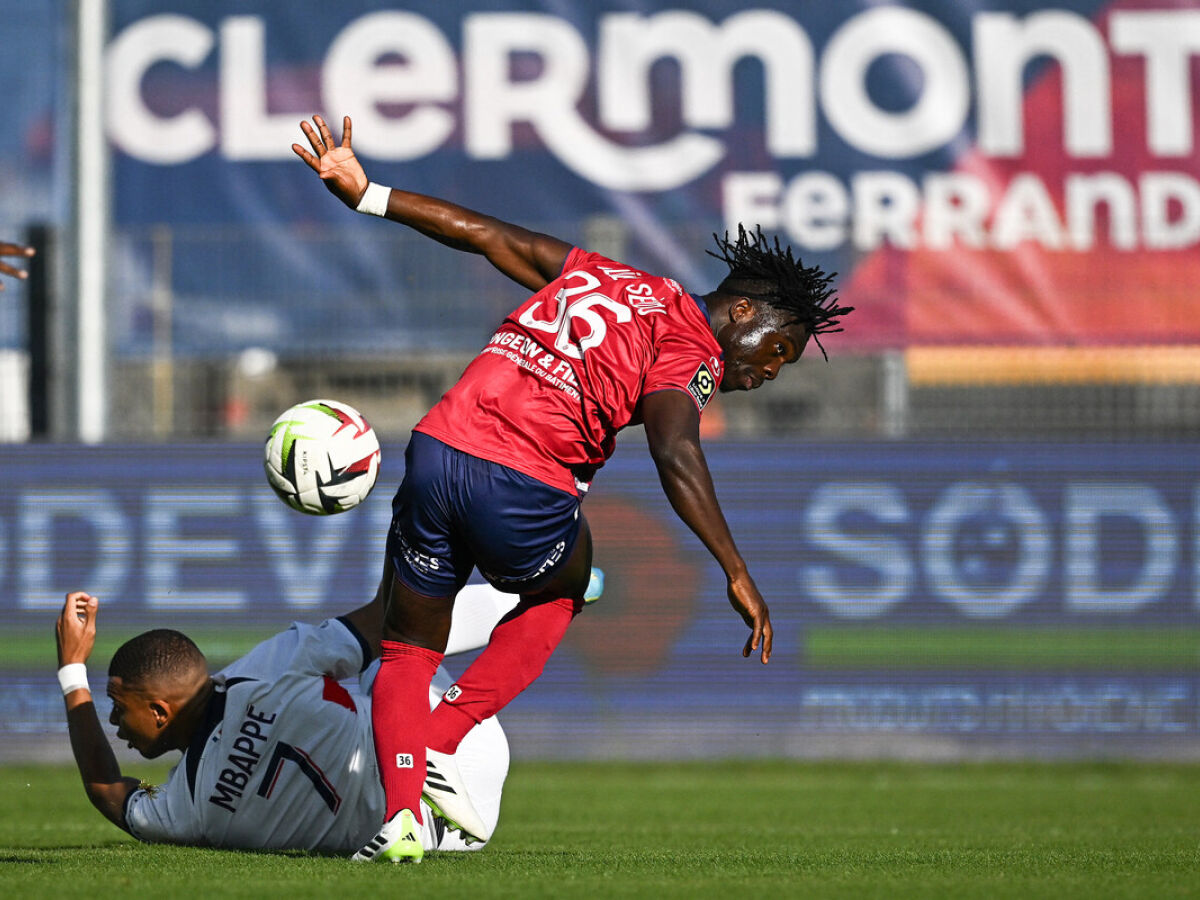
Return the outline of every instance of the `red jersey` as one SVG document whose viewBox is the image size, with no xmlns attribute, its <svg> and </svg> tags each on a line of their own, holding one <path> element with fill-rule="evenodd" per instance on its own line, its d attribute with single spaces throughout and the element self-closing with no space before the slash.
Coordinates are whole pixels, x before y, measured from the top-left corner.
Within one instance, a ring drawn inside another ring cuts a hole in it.
<svg viewBox="0 0 1200 900">
<path fill-rule="evenodd" d="M 721 350 L 711 331 L 706 309 L 673 280 L 651 275 L 576 247 L 567 255 L 562 274 L 509 315 L 459 380 L 414 428 L 462 451 L 504 465 L 571 493 L 581 492 L 612 452 L 618 430 L 641 421 L 641 398 L 650 393 L 666 389 L 688 392 L 701 412 L 721 381 Z"/>
</svg>

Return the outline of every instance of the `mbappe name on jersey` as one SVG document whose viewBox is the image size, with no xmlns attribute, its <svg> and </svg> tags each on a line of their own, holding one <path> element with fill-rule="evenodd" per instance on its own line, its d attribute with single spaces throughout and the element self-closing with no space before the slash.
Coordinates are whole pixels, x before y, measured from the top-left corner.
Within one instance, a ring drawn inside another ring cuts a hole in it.
<svg viewBox="0 0 1200 900">
<path fill-rule="evenodd" d="M 270 727 L 277 717 L 277 713 L 264 714 L 249 706 L 226 760 L 227 765 L 221 770 L 214 785 L 214 792 L 207 801 L 232 813 L 236 811 L 236 800 L 242 797 L 248 783 L 262 757 L 261 751 L 269 737 Z"/>
</svg>

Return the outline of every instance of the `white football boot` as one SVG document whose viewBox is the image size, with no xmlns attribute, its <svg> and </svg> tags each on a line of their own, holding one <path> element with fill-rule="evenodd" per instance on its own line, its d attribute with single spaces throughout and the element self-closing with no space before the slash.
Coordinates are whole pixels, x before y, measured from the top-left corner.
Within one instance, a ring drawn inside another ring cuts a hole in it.
<svg viewBox="0 0 1200 900">
<path fill-rule="evenodd" d="M 351 857 L 352 861 L 365 862 L 420 863 L 425 852 L 421 840 L 421 828 L 416 822 L 414 814 L 408 809 L 403 809 L 386 822 L 380 830 L 367 844 Z"/>
<path fill-rule="evenodd" d="M 426 802 L 437 816 L 443 819 L 450 828 L 460 831 L 466 843 L 485 842 L 491 838 L 491 832 L 472 805 L 464 782 L 460 774 L 453 755 L 440 752 L 427 748 L 427 772 L 422 795 Z"/>
</svg>

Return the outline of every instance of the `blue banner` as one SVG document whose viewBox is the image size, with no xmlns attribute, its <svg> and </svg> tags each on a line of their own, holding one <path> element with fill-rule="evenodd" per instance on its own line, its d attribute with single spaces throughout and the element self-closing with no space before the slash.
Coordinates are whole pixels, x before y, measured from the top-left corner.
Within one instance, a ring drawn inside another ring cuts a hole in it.
<svg viewBox="0 0 1200 900">
<path fill-rule="evenodd" d="M 764 593 L 798 622 L 823 621 L 1197 624 L 1199 618 L 1200 487 L 1193 444 L 933 443 L 799 444 L 768 441 L 754 444 L 716 442 L 707 451 L 726 514 Z M 15 446 L 0 448 L 0 460 L 13 488 L 0 497 L 0 601 L 7 617 L 56 608 L 62 591 L 84 583 L 107 596 L 113 610 L 223 610 L 230 615 L 252 618 L 270 609 L 333 613 L 373 592 L 402 452 L 385 446 L 381 484 L 359 510 L 325 519 L 293 514 L 271 493 L 261 472 L 260 448 L 242 445 L 141 445 L 127 447 Z M 667 507 L 643 447 L 631 437 L 602 473 L 585 507 L 598 534 L 601 565 L 608 542 L 615 573 L 648 565 L 659 573 L 648 581 L 675 583 L 687 602 L 712 598 L 719 571 Z"/>
<path fill-rule="evenodd" d="M 769 667 L 739 656 L 746 630 L 725 602 L 723 574 L 667 507 L 644 447 L 627 440 L 584 502 L 608 585 L 604 599 L 581 615 L 542 680 L 513 706 L 512 722 L 537 754 L 586 753 L 597 732 L 659 749 L 681 728 L 703 730 L 695 753 L 729 753 L 741 723 L 753 721 L 762 752 L 797 752 L 793 741 L 848 734 L 951 735 L 964 740 L 996 740 L 1013 735 L 1183 737 L 1198 735 L 1197 703 L 1200 620 L 1196 445 L 1033 445 L 713 443 L 708 455 L 729 524 L 773 613 L 776 651 Z M 379 574 L 391 492 L 402 474 L 400 447 L 385 446 L 381 484 L 361 507 L 333 518 L 311 518 L 290 511 L 266 486 L 257 446 L 139 446 L 98 448 L 12 447 L 0 450 L 0 461 L 14 488 L 0 497 L 0 595 L 10 628 L 48 628 L 66 590 L 84 588 L 103 596 L 105 627 L 128 632 L 155 625 L 220 627 L 232 633 L 340 614 L 371 597 Z M 567 743 L 558 730 L 562 716 L 579 726 Z"/>
<path fill-rule="evenodd" d="M 706 292 L 724 272 L 704 252 L 712 232 L 757 224 L 784 237 L 804 259 L 839 273 L 842 296 L 860 311 L 838 345 L 867 350 L 925 344 L 1178 343 L 1200 341 L 1191 295 L 1160 296 L 1165 285 L 1194 282 L 1200 215 L 1194 118 L 1199 102 L 1191 66 L 1200 12 L 1181 5 L 1067 0 L 1052 7 L 1030 2 L 796 3 L 640 2 L 616 6 L 504 2 L 467 4 L 349 2 L 300 12 L 284 5 L 247 13 L 244 4 L 119 0 L 109 52 L 110 133 L 117 152 L 118 220 L 122 225 L 247 225 L 252 253 L 225 252 L 214 265 L 184 265 L 176 275 L 179 294 L 203 298 L 249 288 L 267 309 L 309 292 L 386 296 L 394 305 L 419 304 L 422 291 L 486 294 L 488 290 L 413 251 L 360 241 L 314 253 L 260 229 L 333 223 L 380 236 L 327 197 L 291 150 L 299 119 L 322 112 L 340 139 L 342 115 L 355 118 L 355 144 L 373 181 L 434 194 L 589 245 L 608 229 L 611 254 Z M 276 350 L 282 335 L 241 322 L 226 341 L 257 340 Z M 1162 303 L 1164 316 L 1141 315 L 1142 303 Z"/>
<path fill-rule="evenodd" d="M 191 0 L 113 0 L 105 87 L 115 186 L 114 343 L 121 354 L 147 353 L 150 293 L 174 297 L 174 352 L 209 355 L 257 345 L 278 352 L 336 353 L 417 344 L 416 331 L 436 346 L 474 349 L 479 304 L 512 305 L 485 267 L 460 266 L 450 253 L 403 241 L 403 230 L 349 214 L 291 152 L 300 120 L 321 112 L 340 137 L 342 115 L 353 115 L 355 146 L 372 180 L 439 196 L 600 249 L 704 293 L 723 272 L 705 253 L 712 233 L 756 222 L 838 276 L 843 299 L 860 310 L 838 345 L 859 350 L 942 345 L 1171 345 L 1200 343 L 1195 294 L 1177 286 L 1196 283 L 1200 219 L 1194 56 L 1200 12 L 1187 4 L 1066 0 L 1052 6 L 1020 0 L 1002 2 L 690 3 L 561 4 L 548 2 L 382 3 L 360 0 L 316 7 Z M 0 0 L 10 49 L 0 66 L 21 88 L 12 105 L 20 157 L 1 179 L 10 215 L 64 215 L 70 77 L 61 52 L 67 19 Z M 332 329 L 331 308 L 346 313 L 342 328 Z"/>
</svg>

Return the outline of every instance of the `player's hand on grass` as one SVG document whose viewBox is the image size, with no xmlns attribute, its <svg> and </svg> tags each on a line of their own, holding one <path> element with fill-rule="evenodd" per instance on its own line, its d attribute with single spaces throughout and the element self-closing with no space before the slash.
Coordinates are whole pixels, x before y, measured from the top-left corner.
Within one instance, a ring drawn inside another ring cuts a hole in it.
<svg viewBox="0 0 1200 900">
<path fill-rule="evenodd" d="M 316 172 L 331 192 L 349 207 L 356 208 L 366 190 L 369 183 L 364 171 L 351 146 L 352 124 L 349 116 L 344 116 L 342 141 L 340 145 L 335 142 L 329 126 L 320 115 L 313 115 L 313 121 L 316 127 L 306 121 L 299 123 L 312 148 L 312 153 L 297 143 L 292 145 L 293 151 Z"/>
<path fill-rule="evenodd" d="M 773 638 L 773 632 L 769 617 L 769 610 L 749 573 L 728 579 L 728 597 L 731 604 L 751 630 L 751 634 L 743 648 L 742 655 L 747 658 L 761 647 L 761 660 L 764 665 L 769 662 Z"/>
<path fill-rule="evenodd" d="M 86 663 L 94 647 L 96 634 L 96 618 L 99 600 L 84 591 L 77 591 L 68 594 L 62 611 L 56 623 L 56 632 L 59 667 L 72 663 Z"/>
<path fill-rule="evenodd" d="M 13 243 L 0 241 L 0 257 L 9 256 L 32 257 L 35 253 L 34 248 Z M 25 271 L 17 268 L 11 264 L 0 261 L 0 274 L 24 280 L 28 275 Z M 5 287 L 0 282 L 0 291 Z"/>
</svg>

